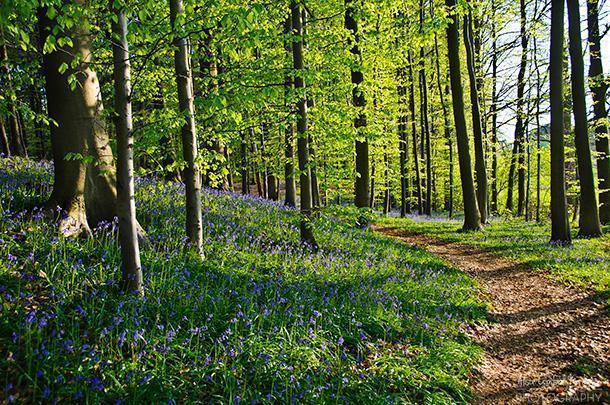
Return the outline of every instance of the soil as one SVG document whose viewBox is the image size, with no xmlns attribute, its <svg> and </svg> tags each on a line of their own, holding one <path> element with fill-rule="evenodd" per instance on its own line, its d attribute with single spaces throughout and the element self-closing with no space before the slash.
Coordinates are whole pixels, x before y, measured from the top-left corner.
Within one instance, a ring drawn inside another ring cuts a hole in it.
<svg viewBox="0 0 610 405">
<path fill-rule="evenodd" d="M 432 236 L 376 225 L 374 230 L 426 250 L 440 257 L 478 281 L 483 299 L 490 303 L 488 324 L 472 326 L 469 333 L 486 351 L 484 359 L 474 371 L 471 384 L 475 403 L 495 404 L 512 403 L 610 403 L 610 315 L 602 294 L 577 286 L 565 285 L 555 280 L 547 273 L 501 257 L 476 247 L 441 240 Z"/>
</svg>

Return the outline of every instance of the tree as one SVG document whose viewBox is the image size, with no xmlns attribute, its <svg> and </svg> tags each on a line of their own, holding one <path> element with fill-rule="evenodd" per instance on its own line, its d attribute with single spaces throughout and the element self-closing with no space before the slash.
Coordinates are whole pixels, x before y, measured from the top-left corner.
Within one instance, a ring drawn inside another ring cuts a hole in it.
<svg viewBox="0 0 610 405">
<path fill-rule="evenodd" d="M 563 70 L 564 16 L 564 0 L 552 0 L 551 5 L 550 64 L 549 72 L 550 76 L 551 144 L 551 190 L 551 218 L 552 226 L 551 243 L 559 245 L 567 245 L 571 243 L 570 227 L 567 208 L 564 141 Z"/>
<path fill-rule="evenodd" d="M 122 280 L 121 284 L 124 291 L 136 291 L 143 295 L 143 283 L 138 240 L 138 229 L 134 193 L 133 140 L 133 127 L 131 97 L 129 47 L 127 39 L 127 19 L 123 5 L 118 6 L 115 0 L 110 0 L 110 6 L 117 18 L 112 20 L 114 76 L 115 104 L 115 125 L 117 137 L 117 209 L 122 265 Z"/>
<path fill-rule="evenodd" d="M 170 21 L 172 26 L 173 36 L 175 69 L 178 92 L 179 108 L 184 120 L 181 131 L 183 155 L 185 163 L 184 178 L 186 189 L 186 233 L 189 243 L 195 248 L 197 252 L 202 253 L 203 245 L 202 213 L 201 200 L 201 178 L 199 166 L 197 161 L 198 151 L 193 98 L 192 72 L 190 63 L 187 38 L 180 28 L 181 23 L 184 18 L 183 0 L 170 0 Z"/>
<path fill-rule="evenodd" d="M 458 19 L 457 15 L 452 15 L 446 29 L 448 49 L 449 69 L 450 76 L 454 118 L 456 130 L 458 155 L 464 205 L 464 213 L 465 217 L 463 227 L 463 231 L 475 231 L 481 229 L 481 218 L 477 204 L 472 173 L 471 160 L 464 108 L 463 87 L 462 89 L 459 47 Z M 453 14 L 455 14 L 456 0 L 446 0 L 446 5 Z"/>
<path fill-rule="evenodd" d="M 422 198 L 422 187 L 420 165 L 417 146 L 418 142 L 415 107 L 415 90 L 413 70 L 413 60 L 410 50 L 408 56 L 409 67 L 408 71 L 409 73 L 409 82 L 410 86 L 409 93 L 409 110 L 411 114 L 411 122 L 412 146 L 416 176 L 415 178 L 418 209 L 418 214 L 421 215 L 424 213 L 424 208 Z"/>
<path fill-rule="evenodd" d="M 285 160 L 284 167 L 285 189 L 285 205 L 292 207 L 296 207 L 296 183 L 294 163 L 294 135 L 293 112 L 289 99 L 293 86 L 293 82 L 292 78 L 289 74 L 285 74 L 284 79 L 284 105 L 289 109 L 288 118 L 285 125 L 284 152 Z M 284 46 L 287 55 L 291 52 L 291 43 L 289 39 L 292 29 L 291 17 L 289 15 L 284 22 Z"/>
<path fill-rule="evenodd" d="M 586 237 L 596 237 L 602 234 L 591 154 L 589 142 L 584 72 L 584 66 L 580 25 L 579 0 L 568 0 L 567 4 L 569 27 L 569 47 L 572 78 L 571 82 L 574 119 L 575 124 L 574 128 L 575 144 L 577 157 L 580 189 L 579 235 Z"/>
<path fill-rule="evenodd" d="M 598 0 L 587 0 L 588 32 L 588 39 L 590 46 L 590 54 L 589 84 L 593 101 L 594 123 L 596 138 L 595 142 L 597 154 L 597 169 L 599 180 L 600 220 L 602 224 L 606 224 L 610 223 L 610 149 L 608 137 L 608 126 L 606 125 L 608 114 L 606 107 L 606 97 L 608 89 L 608 83 L 604 78 L 601 50 L 601 40 L 599 30 L 599 4 Z"/>
<path fill-rule="evenodd" d="M 470 95 L 472 110 L 472 121 L 474 137 L 475 155 L 475 172 L 477 188 L 476 190 L 478 206 L 480 213 L 482 223 L 487 223 L 488 219 L 487 206 L 488 191 L 487 180 L 487 173 L 484 148 L 483 143 L 483 135 L 476 74 L 475 69 L 475 62 L 473 49 L 472 28 L 472 15 L 464 17 L 464 41 L 465 45 L 470 88 Z"/>
<path fill-rule="evenodd" d="M 521 50 L 521 59 L 517 81 L 517 97 L 516 120 L 513 153 L 510 167 L 507 199 L 506 208 L 511 212 L 514 208 L 513 196 L 514 174 L 516 168 L 518 173 L 518 202 L 517 215 L 522 216 L 524 212 L 525 200 L 525 160 L 524 147 L 525 143 L 524 104 L 524 97 L 526 81 L 525 74 L 526 74 L 528 57 L 527 53 L 528 39 L 526 31 L 526 7 L 525 0 L 520 0 L 520 28 Z"/>
<path fill-rule="evenodd" d="M 355 203 L 356 207 L 361 208 L 369 207 L 369 186 L 370 182 L 369 165 L 369 144 L 363 129 L 366 125 L 366 117 L 363 111 L 366 104 L 365 96 L 360 87 L 363 81 L 363 73 L 358 67 L 361 63 L 361 54 L 359 43 L 358 23 L 354 17 L 355 11 L 353 4 L 353 0 L 345 0 L 345 28 L 351 32 L 352 37 L 349 41 L 351 45 L 350 51 L 355 59 L 354 64 L 356 67 L 351 67 L 351 79 L 353 87 L 352 96 L 352 103 L 358 110 L 357 116 L 354 120 L 354 127 L 356 131 L 355 152 L 356 150 L 356 171 L 355 194 Z"/>
<path fill-rule="evenodd" d="M 307 120 L 307 99 L 305 89 L 304 74 L 303 33 L 301 7 L 296 0 L 291 0 L 290 4 L 292 20 L 293 40 L 292 44 L 293 56 L 293 66 L 296 72 L 293 79 L 295 90 L 298 94 L 297 107 L 297 131 L 298 135 L 297 144 L 297 148 L 300 176 L 300 209 L 301 213 L 300 232 L 301 240 L 313 249 L 317 250 L 317 244 L 314 237 L 311 220 L 312 210 L 312 196 L 311 179 L 309 169 L 309 149 L 307 131 L 308 127 Z"/>
<path fill-rule="evenodd" d="M 63 211 L 59 229 L 64 235 L 69 236 L 90 233 L 90 229 L 103 221 L 112 221 L 116 213 L 116 179 L 112 153 L 104 121 L 100 116 L 103 109 L 99 82 L 96 73 L 91 67 L 93 56 L 91 50 L 91 35 L 85 11 L 85 0 L 74 0 L 74 12 L 80 14 L 70 17 L 79 19 L 80 23 L 72 27 L 60 27 L 59 31 L 65 28 L 67 41 L 62 46 L 56 45 L 49 47 L 43 56 L 43 69 L 49 117 L 58 124 L 50 126 L 52 153 L 54 164 L 53 190 L 47 204 L 48 209 L 54 210 L 58 207 Z M 56 26 L 60 24 L 60 17 L 53 20 L 48 16 L 46 8 L 39 8 L 38 13 L 38 20 L 41 44 L 45 44 Z"/>
<path fill-rule="evenodd" d="M 3 30 L 4 29 L 0 28 L 0 40 L 2 41 L 0 44 L 0 58 L 2 65 L 2 73 L 5 90 L 7 93 L 5 96 L 8 100 L 9 130 L 10 135 L 9 146 L 7 155 L 26 156 L 27 158 L 27 151 L 24 143 L 22 126 L 19 121 L 19 115 L 13 98 L 15 98 L 12 75 L 9 65 L 8 53 Z"/>
</svg>

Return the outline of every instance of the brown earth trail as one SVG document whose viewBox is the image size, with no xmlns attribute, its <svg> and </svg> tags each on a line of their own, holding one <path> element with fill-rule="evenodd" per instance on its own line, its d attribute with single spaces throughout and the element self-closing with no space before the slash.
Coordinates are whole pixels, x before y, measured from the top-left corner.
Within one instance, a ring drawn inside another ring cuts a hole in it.
<svg viewBox="0 0 610 405">
<path fill-rule="evenodd" d="M 511 403 L 610 403 L 610 315 L 600 294 L 581 288 L 565 285 L 551 279 L 545 273 L 472 246 L 444 241 L 434 237 L 383 226 L 374 226 L 373 230 L 425 249 L 442 258 L 479 281 L 484 299 L 490 303 L 490 324 L 477 326 L 469 333 L 487 351 L 484 359 L 475 371 L 472 380 L 474 403 L 496 404 Z"/>
</svg>

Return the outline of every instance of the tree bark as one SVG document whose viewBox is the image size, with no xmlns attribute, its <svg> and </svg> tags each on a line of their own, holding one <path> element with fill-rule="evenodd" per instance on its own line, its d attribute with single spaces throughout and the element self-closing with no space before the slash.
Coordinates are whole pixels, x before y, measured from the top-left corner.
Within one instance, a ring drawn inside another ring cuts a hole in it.
<svg viewBox="0 0 610 405">
<path fill-rule="evenodd" d="M 398 83 L 397 90 L 399 98 L 399 108 L 398 127 L 399 143 L 400 165 L 401 202 L 401 217 L 405 218 L 407 214 L 411 212 L 410 201 L 410 188 L 408 170 L 408 115 L 406 107 L 407 101 L 407 88 L 405 83 L 406 79 L 405 68 L 398 68 L 396 74 L 396 78 Z"/>
<path fill-rule="evenodd" d="M 525 0 L 520 0 L 520 22 L 521 54 L 521 59 L 517 82 L 517 96 L 516 119 L 514 142 L 515 142 L 509 173 L 509 180 L 507 201 L 506 208 L 510 211 L 514 210 L 513 195 L 514 174 L 516 170 L 518 174 L 518 197 L 517 216 L 522 216 L 524 212 L 525 194 L 525 180 L 524 127 L 524 96 L 526 83 L 525 78 L 528 57 L 527 52 L 528 40 L 526 30 L 526 7 Z"/>
<path fill-rule="evenodd" d="M 121 250 L 122 268 L 122 289 L 127 292 L 136 291 L 143 296 L 143 283 L 138 240 L 138 226 L 136 218 L 134 174 L 133 161 L 133 127 L 131 97 L 129 47 L 127 39 L 127 20 L 124 9 L 115 8 L 115 0 L 110 0 L 110 6 L 116 16 L 116 21 L 112 20 L 113 46 L 115 105 L 115 125 L 117 136 L 117 213 L 119 221 L 119 237 Z"/>
<path fill-rule="evenodd" d="M 10 150 L 10 146 L 5 126 L 2 117 L 0 117 L 0 140 L 2 147 L 2 154 L 6 157 L 10 157 L 11 155 Z"/>
<path fill-rule="evenodd" d="M 181 130 L 183 153 L 185 163 L 184 178 L 186 189 L 186 235 L 190 244 L 200 255 L 203 250 L 203 239 L 201 193 L 201 178 L 199 166 L 197 162 L 198 150 L 193 99 L 192 70 L 190 64 L 187 39 L 176 22 L 178 16 L 184 14 L 183 0 L 169 0 L 170 10 L 170 20 L 174 36 L 173 42 L 174 50 L 175 69 L 178 92 L 179 109 L 185 120 Z"/>
<path fill-rule="evenodd" d="M 457 138 L 458 156 L 464 205 L 464 213 L 465 217 L 463 227 L 463 231 L 476 231 L 481 229 L 481 219 L 477 203 L 474 186 L 472 171 L 468 136 L 465 116 L 464 105 L 463 90 L 462 86 L 459 47 L 458 16 L 450 16 L 450 20 L 446 30 L 448 47 L 449 68 L 451 84 L 454 118 Z M 455 12 L 456 0 L 446 0 L 446 6 L 451 9 L 450 12 Z"/>
<path fill-rule="evenodd" d="M 568 216 L 566 189 L 565 166 L 564 137 L 563 66 L 564 18 L 564 0 L 552 0 L 551 7 L 550 68 L 549 66 L 550 80 L 551 140 L 551 219 L 552 225 L 551 244 L 567 245 L 571 243 L 570 226 Z"/>
<path fill-rule="evenodd" d="M 609 136 L 607 123 L 608 112 L 606 108 L 606 97 L 608 89 L 608 81 L 604 80 L 604 76 L 601 51 L 601 40 L 599 30 L 599 4 L 598 0 L 587 0 L 588 20 L 588 40 L 590 47 L 590 58 L 589 79 L 591 94 L 593 101 L 594 122 L 596 138 L 595 142 L 597 154 L 597 169 L 599 181 L 600 218 L 601 224 L 606 224 L 610 223 L 610 149 L 608 137 Z"/>
<path fill-rule="evenodd" d="M 491 138 L 492 169 L 491 172 L 491 198 L 490 209 L 492 214 L 496 214 L 498 211 L 498 190 L 497 186 L 498 176 L 498 161 L 497 150 L 498 146 L 497 125 L 497 106 L 498 102 L 497 85 L 498 59 L 497 52 L 497 32 L 495 22 L 496 14 L 495 1 L 492 1 L 492 15 L 491 19 L 492 43 L 492 85 L 491 104 L 490 108 L 492 121 Z"/>
<path fill-rule="evenodd" d="M 241 194 L 246 195 L 250 193 L 250 185 L 248 177 L 248 172 L 247 149 L 247 140 L 245 131 L 240 131 L 240 146 L 241 166 L 240 170 L 241 176 Z"/>
<path fill-rule="evenodd" d="M 488 196 L 487 173 L 483 140 L 483 133 L 482 129 L 477 80 L 476 76 L 472 37 L 472 16 L 464 17 L 464 41 L 465 45 L 470 88 L 470 97 L 472 108 L 472 121 L 474 138 L 475 154 L 475 174 L 477 187 L 476 191 L 478 206 L 481 217 L 481 223 L 488 223 L 487 202 Z"/>
<path fill-rule="evenodd" d="M 441 80 L 440 58 L 437 35 L 434 36 L 435 45 L 435 59 L 437 78 L 437 84 L 443 117 L 444 136 L 449 150 L 449 195 L 446 200 L 445 209 L 448 211 L 450 219 L 453 215 L 453 149 L 449 119 L 447 106 Z"/>
<path fill-rule="evenodd" d="M 425 50 L 422 45 L 420 48 L 420 76 L 421 102 L 422 106 L 421 110 L 422 116 L 423 133 L 425 144 L 426 168 L 426 194 L 424 211 L 426 215 L 431 216 L 432 214 L 432 160 L 429 117 L 428 111 L 429 107 L 425 59 Z M 424 23 L 424 12 L 425 14 L 424 0 L 420 0 L 420 34 L 423 35 Z"/>
<path fill-rule="evenodd" d="M 285 158 L 284 169 L 285 191 L 285 205 L 292 207 L 296 207 L 296 182 L 294 162 L 294 132 L 293 115 L 294 111 L 290 102 L 290 94 L 293 88 L 293 81 L 291 75 L 287 74 L 284 77 L 284 101 L 285 105 L 288 110 L 288 118 L 286 121 L 284 144 L 284 154 Z M 291 44 L 289 38 L 291 34 L 292 26 L 290 15 L 284 22 L 284 42 L 285 50 L 288 55 L 291 51 Z"/>
<path fill-rule="evenodd" d="M 591 153 L 589 142 L 584 72 L 584 66 L 580 25 L 579 0 L 568 0 L 569 46 L 571 64 L 572 88 L 572 96 L 575 125 L 574 129 L 580 187 L 580 200 L 579 235 L 586 237 L 596 237 L 602 234 Z"/>
<path fill-rule="evenodd" d="M 290 6 L 291 10 L 293 38 L 292 46 L 293 56 L 293 67 L 296 72 L 293 79 L 295 89 L 298 94 L 297 107 L 297 131 L 298 135 L 297 148 L 300 176 L 300 209 L 301 213 L 300 232 L 301 241 L 313 249 L 317 251 L 317 244 L 314 237 L 311 220 L 312 212 L 312 198 L 311 179 L 309 173 L 309 151 L 307 131 L 308 130 L 307 117 L 307 101 L 304 78 L 303 32 L 301 11 L 301 7 L 296 0 L 291 0 Z"/>
<path fill-rule="evenodd" d="M 409 95 L 409 108 L 411 115 L 412 148 L 413 152 L 416 177 L 415 179 L 418 207 L 418 214 L 423 216 L 424 210 L 422 196 L 422 186 L 418 148 L 418 141 L 415 106 L 415 88 L 413 70 L 413 60 L 410 50 L 408 54 L 409 70 L 408 68 L 410 88 Z"/>
<path fill-rule="evenodd" d="M 73 46 L 65 46 L 43 56 L 43 68 L 49 116 L 59 125 L 50 125 L 52 152 L 54 163 L 54 185 L 48 204 L 51 209 L 61 208 L 66 214 L 60 225 L 61 232 L 67 236 L 90 232 L 90 228 L 103 221 L 112 221 L 116 212 L 116 179 L 112 153 L 104 122 L 100 116 L 103 109 L 100 87 L 96 74 L 90 67 L 92 59 L 90 40 L 92 35 L 84 28 L 87 24 L 78 24 L 70 33 L 73 42 Z M 46 9 L 40 8 L 39 13 L 40 39 L 43 44 L 53 25 L 46 15 Z M 60 74 L 60 66 L 73 66 L 75 54 L 80 57 L 74 69 L 69 68 Z M 72 75 L 78 82 L 72 88 L 68 79 Z M 74 0 L 75 4 L 82 6 L 85 0 Z M 68 160 L 67 154 L 72 154 L 73 158 Z"/>
<path fill-rule="evenodd" d="M 2 28 L 0 28 L 0 39 L 2 42 L 0 45 L 0 58 L 2 65 L 2 75 L 5 82 L 7 103 L 8 111 L 10 140 L 9 140 L 11 155 L 27 157 L 27 153 L 22 136 L 22 128 L 19 121 L 18 112 L 13 99 L 15 97 L 11 73 L 9 65 L 8 53 Z"/>
<path fill-rule="evenodd" d="M 351 67 L 351 81 L 353 86 L 352 97 L 353 106 L 358 110 L 358 114 L 354 121 L 354 125 L 356 132 L 355 150 L 356 156 L 355 206 L 359 208 L 369 207 L 369 186 L 370 182 L 369 165 L 369 152 L 368 141 L 363 130 L 366 125 L 366 117 L 364 111 L 366 103 L 362 90 L 360 87 L 363 81 L 363 74 L 359 68 Z M 345 28 L 350 31 L 353 37 L 348 41 L 351 45 L 350 52 L 356 60 L 355 64 L 359 66 L 361 62 L 361 52 L 359 46 L 359 41 L 358 24 L 354 17 L 355 10 L 353 4 L 353 0 L 345 0 Z"/>
</svg>

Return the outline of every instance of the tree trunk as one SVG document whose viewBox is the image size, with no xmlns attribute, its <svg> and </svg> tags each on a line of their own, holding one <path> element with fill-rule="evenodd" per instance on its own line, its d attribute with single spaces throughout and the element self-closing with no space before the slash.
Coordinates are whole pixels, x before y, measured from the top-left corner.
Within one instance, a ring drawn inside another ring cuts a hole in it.
<svg viewBox="0 0 610 405">
<path fill-rule="evenodd" d="M 119 237 L 121 250 L 122 268 L 122 289 L 126 292 L 136 291 L 143 295 L 143 285 L 138 238 L 138 226 L 136 218 L 134 175 L 133 160 L 133 128 L 131 98 L 129 49 L 127 38 L 127 20 L 124 10 L 115 8 L 115 1 L 111 0 L 110 5 L 116 16 L 116 21 L 112 20 L 113 46 L 115 105 L 115 125 L 117 137 L 117 213 L 119 221 Z"/>
<path fill-rule="evenodd" d="M 584 66 L 580 25 L 579 0 L 568 0 L 569 39 L 569 47 L 571 64 L 572 88 L 572 96 L 575 124 L 574 128 L 580 187 L 580 204 L 579 235 L 586 237 L 596 237 L 602 234 L 592 161 L 591 152 L 589 143 L 584 72 Z"/>
<path fill-rule="evenodd" d="M 449 68 L 452 92 L 453 110 L 457 137 L 458 157 L 462 187 L 464 206 L 464 212 L 465 218 L 463 228 L 464 231 L 475 231 L 481 229 L 481 219 L 477 204 L 474 186 L 468 137 L 464 107 L 463 90 L 462 86 L 459 47 L 458 16 L 451 16 L 446 30 L 448 47 Z M 451 9 L 450 12 L 454 12 L 456 0 L 446 0 L 446 6 Z"/>
<path fill-rule="evenodd" d="M 533 39 L 533 59 L 534 69 L 536 73 L 536 117 L 535 115 L 536 122 L 536 201 L 535 218 L 536 222 L 541 222 L 541 142 L 541 138 L 540 115 L 541 114 L 540 105 L 542 98 L 542 85 L 539 65 L 538 56 L 538 47 L 537 38 L 534 34 Z M 537 18 L 538 14 L 538 1 L 534 1 L 534 18 Z"/>
<path fill-rule="evenodd" d="M 387 216 L 391 209 L 391 194 L 389 174 L 389 159 L 387 149 L 384 153 L 384 172 L 385 188 L 384 193 L 383 214 Z"/>
<path fill-rule="evenodd" d="M 564 142 L 563 63 L 564 21 L 564 0 L 552 0 L 551 7 L 551 26 L 550 65 L 549 69 L 550 77 L 551 143 L 551 214 L 552 228 L 551 243 L 563 245 L 571 243 L 570 227 L 568 216 L 566 190 Z"/>
<path fill-rule="evenodd" d="M 312 208 L 311 179 L 309 173 L 309 151 L 307 131 L 308 130 L 307 117 L 307 99 L 305 91 L 303 53 L 303 32 L 301 11 L 301 7 L 296 0 L 291 0 L 290 6 L 291 10 L 293 38 L 292 46 L 293 56 L 293 67 L 296 72 L 293 79 L 295 89 L 298 94 L 297 107 L 297 131 L 298 135 L 297 148 L 300 176 L 300 208 L 301 214 L 300 233 L 301 241 L 315 250 L 317 249 L 317 244 L 314 237 L 311 220 Z"/>
<path fill-rule="evenodd" d="M 602 224 L 606 224 L 610 223 L 610 149 L 608 135 L 606 100 L 606 96 L 608 89 L 608 81 L 604 81 L 604 76 L 601 51 L 601 40 L 599 30 L 599 4 L 598 0 L 587 0 L 588 18 L 588 40 L 590 47 L 590 61 L 589 78 L 591 94 L 593 101 L 594 122 L 596 138 L 597 164 L 597 169 L 599 180 L 600 220 Z"/>
<path fill-rule="evenodd" d="M 0 140 L 2 147 L 2 154 L 5 156 L 3 157 L 7 157 L 11 156 L 10 150 L 10 146 L 4 122 L 1 116 L 0 117 Z"/>
<path fill-rule="evenodd" d="M 317 160 L 314 147 L 313 146 L 313 140 L 310 133 L 308 133 L 308 139 L 310 162 L 310 170 L 312 193 L 312 200 L 313 208 L 320 208 L 320 194 L 318 178 L 317 173 Z M 307 104 L 311 106 L 311 103 Z"/>
<path fill-rule="evenodd" d="M 284 153 L 285 158 L 284 169 L 285 191 L 285 205 L 292 207 L 296 207 L 296 181 L 294 163 L 294 125 L 292 116 L 294 112 L 289 100 L 293 86 L 293 82 L 291 76 L 287 74 L 284 77 L 284 103 L 288 110 L 288 118 L 286 121 L 285 138 Z M 289 38 L 292 30 L 291 18 L 289 16 L 284 22 L 284 42 L 285 50 L 288 55 L 291 51 L 291 46 Z"/>
<path fill-rule="evenodd" d="M 517 96 L 516 119 L 514 142 L 513 155 L 511 161 L 509 180 L 509 184 L 506 209 L 510 211 L 514 208 L 512 195 L 515 170 L 518 174 L 518 197 L 517 216 L 522 216 L 524 212 L 525 194 L 525 180 L 524 127 L 524 97 L 526 81 L 525 78 L 528 57 L 527 50 L 528 40 L 526 30 L 526 7 L 525 0 L 520 0 L 520 17 L 521 59 L 517 82 Z"/>
<path fill-rule="evenodd" d="M 174 47 L 175 70 L 177 83 L 179 108 L 185 120 L 181 130 L 183 153 L 185 163 L 184 178 L 186 189 L 186 235 L 190 244 L 201 254 L 203 250 L 203 240 L 201 194 L 201 178 L 199 166 L 197 162 L 198 150 L 193 99 L 192 72 L 189 59 L 188 42 L 182 29 L 176 22 L 178 16 L 184 13 L 182 0 L 169 0 L 170 8 L 170 22 L 172 26 L 174 37 L 173 41 Z"/>
<path fill-rule="evenodd" d="M 415 180 L 418 205 L 418 214 L 423 215 L 424 210 L 422 198 L 422 186 L 418 150 L 418 142 L 415 106 L 415 90 L 413 70 L 413 60 L 410 50 L 408 54 L 409 70 L 409 81 L 410 85 L 409 100 L 409 108 L 411 116 L 412 146 L 416 176 Z"/>
<path fill-rule="evenodd" d="M 490 108 L 492 121 L 491 138 L 492 169 L 491 182 L 491 202 L 490 207 L 492 215 L 498 213 L 498 189 L 497 185 L 498 179 L 498 162 L 497 149 L 498 145 L 497 126 L 497 107 L 498 102 L 497 85 L 498 60 L 497 51 L 497 34 L 495 22 L 496 15 L 495 4 L 495 0 L 492 4 L 491 31 L 492 31 L 492 85 L 491 104 Z"/>
<path fill-rule="evenodd" d="M 356 156 L 355 206 L 359 208 L 364 208 L 369 206 L 369 186 L 370 182 L 369 167 L 369 154 L 368 141 L 362 128 L 366 127 L 366 117 L 364 113 L 365 101 L 364 95 L 360 87 L 363 81 L 363 74 L 359 68 L 351 67 L 351 81 L 353 86 L 352 99 L 353 106 L 357 109 L 358 114 L 354 121 L 354 125 L 356 132 L 355 150 Z M 348 41 L 352 45 L 350 51 L 355 60 L 354 65 L 360 66 L 362 57 L 359 45 L 359 41 L 358 24 L 354 17 L 355 10 L 351 0 L 345 0 L 345 28 L 348 29 L 353 37 Z"/>
<path fill-rule="evenodd" d="M 420 46 L 420 76 L 421 102 L 422 106 L 421 111 L 422 115 L 423 135 L 423 139 L 425 143 L 426 169 L 426 194 L 424 211 L 426 215 L 431 216 L 432 214 L 432 161 L 429 116 L 428 111 L 429 107 L 427 82 L 425 60 L 425 53 L 424 46 Z M 420 0 L 420 13 L 419 17 L 420 29 L 420 34 L 423 35 L 424 23 L 424 12 L 425 14 L 424 0 Z"/>
<path fill-rule="evenodd" d="M 482 223 L 488 223 L 487 202 L 488 196 L 487 173 L 483 140 L 483 133 L 482 129 L 477 80 L 476 76 L 472 34 L 472 15 L 464 18 L 464 26 L 463 30 L 467 61 L 467 68 L 469 76 L 470 92 L 470 97 L 472 108 L 472 118 L 475 152 L 475 173 L 477 188 L 476 192 L 478 205 Z"/>
<path fill-rule="evenodd" d="M 375 191 L 376 193 L 375 184 L 375 176 L 376 168 L 375 161 L 373 161 L 372 164 L 370 188 L 370 195 L 368 200 L 369 202 L 369 208 L 370 208 L 374 209 L 376 200 L 375 197 Z"/>
<path fill-rule="evenodd" d="M 435 59 L 437 78 L 437 84 L 443 117 L 444 135 L 449 151 L 449 195 L 445 202 L 445 209 L 448 211 L 450 219 L 453 215 L 453 148 L 451 136 L 451 132 L 447 106 L 445 98 L 445 94 L 443 90 L 441 81 L 440 58 L 437 35 L 434 36 L 435 45 Z M 447 92 L 448 94 L 448 87 Z"/>
<path fill-rule="evenodd" d="M 398 83 L 397 90 L 399 98 L 399 108 L 398 127 L 399 143 L 400 165 L 401 202 L 401 217 L 405 218 L 407 214 L 411 212 L 410 201 L 410 190 L 408 170 L 408 120 L 407 111 L 405 105 L 407 102 L 407 88 L 405 82 L 406 76 L 404 67 L 397 69 L 396 78 Z"/>
<path fill-rule="evenodd" d="M 92 35 L 84 28 L 87 24 L 79 24 L 70 32 L 73 42 L 73 46 L 65 46 L 43 56 L 43 68 L 49 116 L 59 125 L 50 125 L 52 152 L 54 163 L 54 187 L 48 203 L 50 209 L 61 208 L 67 216 L 60 222 L 60 229 L 64 235 L 76 235 L 85 232 L 90 234 L 90 228 L 103 221 L 112 221 L 116 212 L 116 180 L 112 154 L 104 122 L 100 116 L 103 109 L 100 87 L 96 74 L 90 67 L 92 58 L 90 41 Z M 39 12 L 40 39 L 43 44 L 53 25 L 46 15 L 46 10 L 41 8 Z M 79 55 L 80 59 L 76 65 L 76 70 L 69 68 L 63 73 L 58 72 L 61 65 L 74 66 L 74 55 Z M 79 81 L 73 89 L 70 85 L 68 79 L 72 74 Z M 82 5 L 84 0 L 75 0 L 76 5 Z"/>
<path fill-rule="evenodd" d="M 241 177 L 241 192 L 244 196 L 250 193 L 250 185 L 248 177 L 248 171 L 247 150 L 247 146 L 246 131 L 240 131 L 240 139 L 241 171 L 240 169 Z"/>
<path fill-rule="evenodd" d="M 5 80 L 7 104 L 9 120 L 10 145 L 11 155 L 28 157 L 23 140 L 21 131 L 22 131 L 17 110 L 13 98 L 15 96 L 12 81 L 12 77 L 10 69 L 7 49 L 4 37 L 4 33 L 2 28 L 0 28 L 0 38 L 1 42 L 0 47 L 0 58 L 2 65 L 2 70 L 3 82 Z"/>
</svg>

